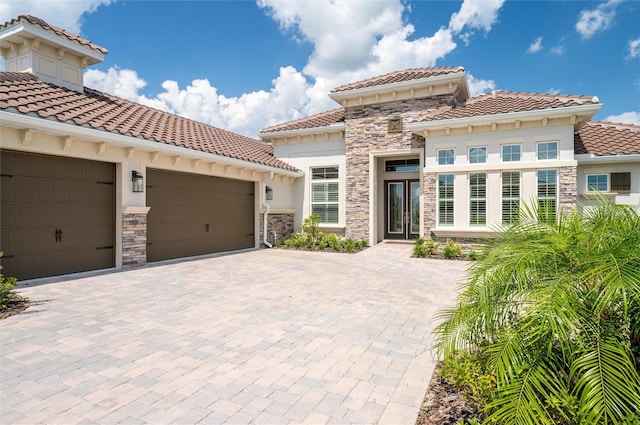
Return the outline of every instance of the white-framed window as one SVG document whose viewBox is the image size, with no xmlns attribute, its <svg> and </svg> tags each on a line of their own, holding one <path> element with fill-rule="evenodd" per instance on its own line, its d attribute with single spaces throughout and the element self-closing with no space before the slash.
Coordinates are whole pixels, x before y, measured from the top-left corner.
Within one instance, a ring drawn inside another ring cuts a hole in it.
<svg viewBox="0 0 640 425">
<path fill-rule="evenodd" d="M 558 142 L 555 141 L 551 142 L 537 142 L 537 160 L 547 160 L 558 159 Z"/>
<path fill-rule="evenodd" d="M 450 226 L 454 224 L 454 174 L 440 174 L 438 177 L 438 224 L 441 225 Z"/>
<path fill-rule="evenodd" d="M 437 152 L 437 161 L 438 165 L 450 165 L 454 164 L 455 157 L 455 153 L 454 149 L 439 149 Z"/>
<path fill-rule="evenodd" d="M 311 168 L 311 214 L 316 214 L 320 216 L 320 223 L 327 224 L 335 224 L 339 223 L 339 166 L 328 166 L 326 167 L 317 167 Z"/>
<path fill-rule="evenodd" d="M 486 173 L 469 173 L 469 205 L 470 209 L 469 222 L 471 226 L 486 226 Z"/>
<path fill-rule="evenodd" d="M 592 174 L 587 176 L 587 191 L 590 191 L 608 192 L 609 184 L 609 174 Z"/>
<path fill-rule="evenodd" d="M 502 176 L 502 224 L 513 224 L 519 222 L 520 204 L 520 171 L 503 171 Z"/>
<path fill-rule="evenodd" d="M 556 219 L 557 211 L 558 186 L 557 181 L 557 170 L 537 170 L 537 193 L 539 212 L 539 220 L 550 223 L 555 223 Z"/>
<path fill-rule="evenodd" d="M 469 154 L 469 163 L 485 163 L 487 159 L 487 150 L 486 146 L 482 146 L 484 147 L 471 147 L 470 146 L 468 156 Z"/>
<path fill-rule="evenodd" d="M 502 162 L 512 162 L 521 160 L 521 144 L 508 144 L 506 145 L 501 145 Z"/>
</svg>

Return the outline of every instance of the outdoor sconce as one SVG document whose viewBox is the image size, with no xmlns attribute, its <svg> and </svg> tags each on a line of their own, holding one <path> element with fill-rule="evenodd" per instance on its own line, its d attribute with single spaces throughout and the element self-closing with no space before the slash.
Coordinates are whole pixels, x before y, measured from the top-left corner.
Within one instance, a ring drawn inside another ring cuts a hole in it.
<svg viewBox="0 0 640 425">
<path fill-rule="evenodd" d="M 273 189 L 271 187 L 267 186 L 266 187 L 266 200 L 273 200 Z"/>
<path fill-rule="evenodd" d="M 144 190 L 144 180 L 143 176 L 140 172 L 136 171 L 132 171 L 132 192 L 137 193 L 143 192 Z"/>
</svg>

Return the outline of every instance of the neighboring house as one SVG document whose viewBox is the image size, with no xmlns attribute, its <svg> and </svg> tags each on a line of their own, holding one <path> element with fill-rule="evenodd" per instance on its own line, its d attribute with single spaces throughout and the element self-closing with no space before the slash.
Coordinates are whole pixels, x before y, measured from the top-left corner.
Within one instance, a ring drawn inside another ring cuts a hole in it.
<svg viewBox="0 0 640 425">
<path fill-rule="evenodd" d="M 0 122 L 1 222 L 0 251 L 4 251 L 3 273 L 23 279 L 89 270 L 136 265 L 151 261 L 260 246 L 261 213 L 265 190 L 263 185 L 286 185 L 303 174 L 294 167 L 274 157 L 269 144 L 83 87 L 82 76 L 85 67 L 102 61 L 107 50 L 34 17 L 22 15 L 0 27 L 0 51 L 6 62 L 7 72 L 0 73 Z M 273 211 L 268 217 L 272 224 L 292 228 L 292 211 Z"/>
<path fill-rule="evenodd" d="M 386 239 L 408 239 L 423 236 L 471 241 L 515 220 L 520 206 L 534 200 L 556 212 L 561 206 L 572 207 L 581 201 L 588 203 L 597 189 L 616 202 L 640 206 L 640 127 L 588 121 L 602 106 L 595 97 L 499 92 L 470 98 L 466 75 L 461 67 L 409 69 L 338 87 L 329 94 L 341 107 L 318 115 L 262 129 L 263 142 L 83 87 L 82 77 L 85 67 L 101 62 L 108 50 L 26 14 L 0 26 L 0 50 L 8 69 L 0 74 L 0 248 L 4 273 L 25 279 L 99 269 L 128 267 L 161 260 L 256 247 L 289 236 L 309 214 L 320 214 L 322 229 L 376 244 Z"/>
<path fill-rule="evenodd" d="M 515 221 L 522 206 L 537 202 L 552 219 L 560 209 L 586 204 L 599 191 L 618 203 L 640 206 L 640 126 L 588 121 L 602 107 L 597 97 L 509 92 L 499 91 L 470 98 L 465 69 L 448 67 L 403 70 L 336 88 L 328 95 L 343 107 L 306 118 L 265 128 L 259 134 L 274 145 L 274 155 L 304 171 L 306 176 L 293 185 L 297 227 L 306 215 L 314 213 L 321 215 L 322 228 L 375 244 L 387 239 L 408 239 L 420 236 L 471 242 Z"/>
</svg>

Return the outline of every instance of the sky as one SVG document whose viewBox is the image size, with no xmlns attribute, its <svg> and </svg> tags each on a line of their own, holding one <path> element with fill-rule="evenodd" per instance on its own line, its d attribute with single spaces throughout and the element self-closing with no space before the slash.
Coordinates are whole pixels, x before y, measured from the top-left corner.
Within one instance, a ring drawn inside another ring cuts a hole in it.
<svg viewBox="0 0 640 425">
<path fill-rule="evenodd" d="M 6 22 L 23 12 L 80 35 L 109 50 L 103 63 L 86 68 L 84 78 L 86 86 L 255 138 L 261 128 L 339 107 L 328 95 L 335 86 L 410 67 L 464 66 L 472 95 L 495 90 L 598 96 L 604 106 L 593 119 L 640 124 L 640 0 L 580 1 L 454 0 L 216 0 L 185 1 L 123 0 L 0 0 L 0 22 Z"/>
</svg>

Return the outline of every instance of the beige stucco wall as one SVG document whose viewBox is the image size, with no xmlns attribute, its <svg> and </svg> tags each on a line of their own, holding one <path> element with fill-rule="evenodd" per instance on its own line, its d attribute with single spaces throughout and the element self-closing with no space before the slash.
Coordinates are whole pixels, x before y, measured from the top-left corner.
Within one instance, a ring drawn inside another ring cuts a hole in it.
<svg viewBox="0 0 640 425">
<path fill-rule="evenodd" d="M 578 201 L 581 206 L 587 206 L 593 203 L 586 194 L 588 194 L 587 187 L 587 175 L 594 174 L 605 174 L 625 172 L 629 172 L 631 179 L 631 191 L 627 194 L 606 194 L 609 199 L 618 204 L 625 204 L 640 207 L 640 156 L 625 162 L 617 160 L 612 161 L 608 158 L 602 157 L 599 163 L 578 164 L 577 181 Z"/>
<path fill-rule="evenodd" d="M 274 156 L 288 163 L 304 172 L 304 177 L 298 178 L 291 186 L 279 188 L 284 193 L 277 203 L 275 193 L 273 207 L 278 208 L 291 208 L 295 209 L 294 227 L 296 231 L 300 230 L 303 219 L 309 216 L 311 211 L 310 190 L 311 185 L 310 172 L 311 167 L 339 166 L 339 223 L 334 226 L 321 225 L 321 228 L 325 231 L 341 233 L 344 229 L 346 218 L 346 201 L 345 186 L 346 176 L 345 145 L 344 140 L 338 133 L 328 136 L 328 140 L 316 140 L 312 142 L 289 143 L 277 142 L 274 146 Z"/>
</svg>

